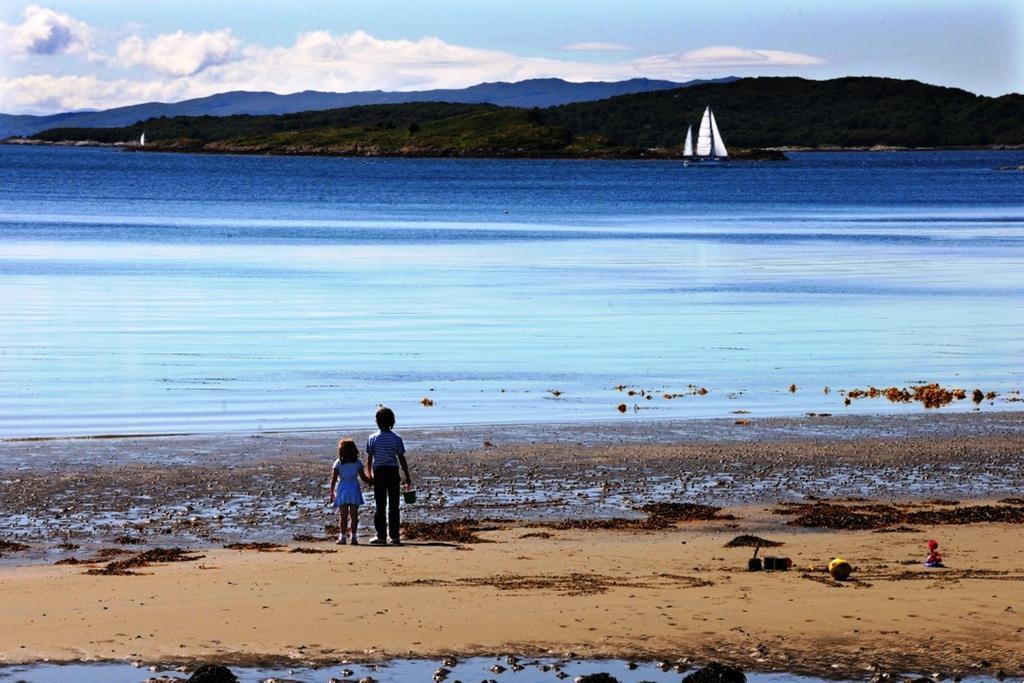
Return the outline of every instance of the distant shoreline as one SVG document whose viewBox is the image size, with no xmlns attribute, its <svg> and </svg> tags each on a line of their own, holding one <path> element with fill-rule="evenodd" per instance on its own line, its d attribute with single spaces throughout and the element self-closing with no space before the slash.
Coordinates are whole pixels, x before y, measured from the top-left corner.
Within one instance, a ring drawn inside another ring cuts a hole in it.
<svg viewBox="0 0 1024 683">
<path fill-rule="evenodd" d="M 307 151 L 253 152 L 241 148 L 219 150 L 178 148 L 171 146 L 161 146 L 157 142 L 141 148 L 137 143 L 110 143 L 91 140 L 67 141 L 51 141 L 17 137 L 0 140 L 0 145 L 15 146 L 66 147 L 99 147 L 120 149 L 125 151 L 155 153 L 230 154 L 253 156 L 310 156 L 343 157 L 416 158 L 565 159 L 596 160 L 683 160 L 682 156 L 677 152 L 659 149 L 638 150 L 616 154 L 567 154 L 536 152 L 526 152 L 519 154 L 496 154 L 483 156 L 461 155 L 443 153 L 433 154 L 408 154 L 381 152 L 374 153 Z M 863 152 L 877 153 L 894 152 L 1024 151 L 1024 145 L 943 146 L 925 147 L 909 147 L 877 144 L 872 146 L 813 146 L 789 145 L 752 150 L 738 149 L 730 154 L 730 159 L 741 160 L 783 160 L 752 158 L 747 153 L 794 153 Z"/>
<path fill-rule="evenodd" d="M 410 153 L 375 150 L 359 151 L 293 150 L 252 150 L 242 147 L 223 146 L 217 149 L 179 147 L 155 143 L 142 147 L 135 143 L 110 143 L 91 140 L 67 141 L 49 141 L 27 138 L 7 138 L 0 144 L 12 146 L 93 147 L 115 148 L 128 152 L 261 156 L 306 157 L 395 158 L 425 158 L 448 159 L 464 158 L 481 159 L 561 159 L 584 160 L 646 160 L 679 161 L 684 159 L 678 152 L 662 149 L 628 149 L 610 150 L 604 153 L 587 153 L 575 154 L 558 151 L 526 150 L 505 153 L 479 154 L 469 151 L 462 153 L 447 149 L 431 153 L 420 150 Z M 786 161 L 785 151 L 778 149 L 737 149 L 730 151 L 730 161 Z"/>
</svg>

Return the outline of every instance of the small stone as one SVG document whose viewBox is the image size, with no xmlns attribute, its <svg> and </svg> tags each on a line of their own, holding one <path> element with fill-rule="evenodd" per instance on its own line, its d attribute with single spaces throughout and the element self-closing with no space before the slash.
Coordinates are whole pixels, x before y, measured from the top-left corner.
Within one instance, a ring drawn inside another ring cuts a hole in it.
<svg viewBox="0 0 1024 683">
<path fill-rule="evenodd" d="M 188 679 L 188 683 L 238 683 L 238 679 L 229 668 L 219 665 L 205 664 L 196 669 Z"/>
</svg>

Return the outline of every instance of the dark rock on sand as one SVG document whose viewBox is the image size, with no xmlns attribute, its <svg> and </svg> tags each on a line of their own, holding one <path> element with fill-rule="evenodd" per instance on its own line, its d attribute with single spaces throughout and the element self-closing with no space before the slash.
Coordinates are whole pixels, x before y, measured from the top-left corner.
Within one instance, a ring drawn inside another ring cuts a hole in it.
<svg viewBox="0 0 1024 683">
<path fill-rule="evenodd" d="M 578 676 L 574 679 L 575 683 L 619 683 L 618 679 L 605 672 L 598 672 L 600 673 L 589 674 Z"/>
<path fill-rule="evenodd" d="M 229 668 L 219 665 L 209 664 L 205 664 L 196 669 L 191 676 L 187 679 L 189 683 L 238 683 L 238 679 Z"/>
<path fill-rule="evenodd" d="M 715 662 L 709 664 L 683 678 L 683 683 L 746 683 L 746 678 L 744 673 L 738 669 L 727 665 Z"/>
<path fill-rule="evenodd" d="M 18 552 L 26 550 L 30 547 L 22 543 L 4 540 L 0 539 L 0 553 L 5 552 Z"/>
</svg>

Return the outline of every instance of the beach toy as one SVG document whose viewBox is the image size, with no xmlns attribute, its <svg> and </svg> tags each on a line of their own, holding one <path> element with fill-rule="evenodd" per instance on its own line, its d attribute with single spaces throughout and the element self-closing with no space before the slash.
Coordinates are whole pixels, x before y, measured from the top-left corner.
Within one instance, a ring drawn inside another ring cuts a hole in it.
<svg viewBox="0 0 1024 683">
<path fill-rule="evenodd" d="M 929 540 L 927 543 L 928 553 L 924 564 L 928 567 L 944 567 L 941 554 L 938 549 L 939 545 L 937 541 L 933 540 Z"/>
<path fill-rule="evenodd" d="M 407 487 L 403 489 L 402 493 L 405 504 L 412 504 L 416 502 L 417 496 L 416 491 L 413 489 Z"/>
<path fill-rule="evenodd" d="M 764 558 L 764 569 L 768 571 L 788 571 L 792 565 L 792 560 L 789 558 L 768 556 Z"/>
<path fill-rule="evenodd" d="M 849 562 L 842 558 L 836 557 L 828 564 L 828 570 L 833 579 L 840 581 L 844 581 L 848 579 L 853 570 L 853 569 Z"/>
</svg>

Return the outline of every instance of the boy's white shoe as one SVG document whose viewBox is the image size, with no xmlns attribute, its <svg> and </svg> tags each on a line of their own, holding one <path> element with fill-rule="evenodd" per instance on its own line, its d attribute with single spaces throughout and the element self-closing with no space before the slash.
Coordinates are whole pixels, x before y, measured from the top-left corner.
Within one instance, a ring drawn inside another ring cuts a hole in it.
<svg viewBox="0 0 1024 683">
<path fill-rule="evenodd" d="M 337 539 L 336 544 L 341 545 L 345 545 L 346 543 L 346 538 L 345 534 L 339 534 Z"/>
</svg>

